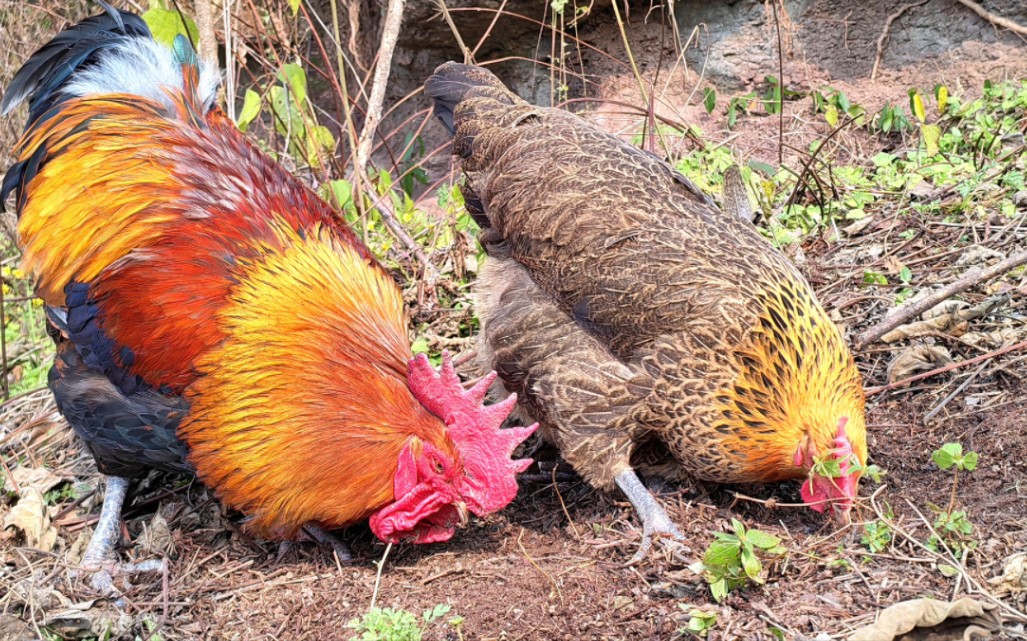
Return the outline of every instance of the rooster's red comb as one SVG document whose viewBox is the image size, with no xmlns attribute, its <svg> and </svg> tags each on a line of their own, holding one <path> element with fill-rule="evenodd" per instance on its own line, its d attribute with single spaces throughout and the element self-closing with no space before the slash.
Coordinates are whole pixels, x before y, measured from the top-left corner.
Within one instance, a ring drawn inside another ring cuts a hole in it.
<svg viewBox="0 0 1027 641">
<path fill-rule="evenodd" d="M 442 365 L 437 372 L 423 353 L 410 360 L 408 366 L 408 387 L 422 405 L 445 422 L 450 436 L 462 456 L 466 476 L 464 486 L 461 491 L 471 511 L 480 516 L 503 509 L 517 494 L 516 474 L 524 471 L 531 463 L 531 459 L 511 460 L 513 450 L 537 429 L 537 425 L 501 429 L 501 425 L 518 401 L 515 393 L 501 402 L 486 406 L 483 401 L 496 375 L 494 371 L 485 376 L 470 389 L 465 390 L 454 369 L 449 355 L 444 352 Z"/>
</svg>

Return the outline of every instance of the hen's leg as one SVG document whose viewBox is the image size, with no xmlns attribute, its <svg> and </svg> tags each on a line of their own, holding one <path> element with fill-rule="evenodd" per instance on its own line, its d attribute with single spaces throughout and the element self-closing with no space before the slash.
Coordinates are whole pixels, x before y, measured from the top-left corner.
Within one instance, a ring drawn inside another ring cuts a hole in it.
<svg viewBox="0 0 1027 641">
<path fill-rule="evenodd" d="M 682 556 L 690 551 L 683 543 L 684 537 L 662 506 L 641 482 L 634 471 L 630 468 L 615 476 L 615 482 L 628 498 L 643 522 L 643 532 L 642 541 L 639 549 L 628 564 L 638 563 L 647 556 L 652 547 L 654 535 L 663 535 L 671 538 L 664 543 L 673 555 Z"/>
<path fill-rule="evenodd" d="M 134 573 L 164 570 L 163 560 L 148 560 L 136 563 L 119 563 L 113 550 L 119 538 L 121 512 L 129 484 L 129 479 L 115 476 L 107 476 L 105 494 L 100 517 L 93 534 L 82 558 L 81 569 L 92 574 L 90 585 L 101 594 L 110 595 L 118 593 L 113 583 L 113 576 L 120 573 Z"/>
</svg>

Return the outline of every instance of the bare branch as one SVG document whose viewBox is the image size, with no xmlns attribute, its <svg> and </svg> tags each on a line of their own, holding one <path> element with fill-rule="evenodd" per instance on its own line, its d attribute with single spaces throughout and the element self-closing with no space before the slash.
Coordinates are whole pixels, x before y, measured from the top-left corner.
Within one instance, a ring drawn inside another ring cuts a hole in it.
<svg viewBox="0 0 1027 641">
<path fill-rule="evenodd" d="M 972 0 L 956 0 L 961 4 L 965 6 L 984 19 L 995 25 L 1009 30 L 1021 35 L 1027 36 L 1027 27 L 1026 27 L 1006 18 L 996 15 L 988 11 Z"/>
<path fill-rule="evenodd" d="M 876 340 L 885 334 L 936 305 L 965 290 L 996 277 L 1027 263 L 1027 251 L 1010 256 L 990 267 L 980 267 L 965 274 L 957 280 L 925 297 L 903 305 L 881 322 L 864 332 L 858 339 L 858 346 L 862 347 Z"/>
<path fill-rule="evenodd" d="M 366 170 L 375 133 L 381 118 L 383 106 L 393 55 L 398 39 L 398 33 L 402 24 L 404 0 L 389 0 L 386 12 L 370 96 L 368 101 L 367 114 L 357 148 L 355 173 L 362 176 Z"/>
</svg>

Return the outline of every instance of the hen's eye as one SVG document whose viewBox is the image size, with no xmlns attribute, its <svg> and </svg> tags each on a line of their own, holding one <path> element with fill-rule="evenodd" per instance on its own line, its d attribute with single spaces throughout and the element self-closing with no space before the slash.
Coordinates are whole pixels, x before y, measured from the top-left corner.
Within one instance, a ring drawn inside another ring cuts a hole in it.
<svg viewBox="0 0 1027 641">
<path fill-rule="evenodd" d="M 444 472 L 444 468 L 443 464 L 439 461 L 435 461 L 434 466 L 435 470 L 438 474 L 442 474 Z"/>
</svg>

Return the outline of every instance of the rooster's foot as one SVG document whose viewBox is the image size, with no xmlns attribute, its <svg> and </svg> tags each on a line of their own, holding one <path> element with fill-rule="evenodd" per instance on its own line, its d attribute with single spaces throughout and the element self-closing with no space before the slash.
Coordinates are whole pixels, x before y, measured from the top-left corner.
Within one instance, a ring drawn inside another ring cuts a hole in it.
<svg viewBox="0 0 1027 641">
<path fill-rule="evenodd" d="M 692 550 L 684 543 L 685 537 L 670 518 L 666 511 L 641 482 L 633 470 L 629 469 L 616 476 L 615 481 L 635 508 L 643 523 L 642 541 L 636 554 L 629 560 L 628 565 L 637 564 L 647 557 L 652 549 L 654 538 L 659 540 L 661 548 L 674 560 L 685 562 Z"/>
<path fill-rule="evenodd" d="M 347 545 L 330 532 L 315 524 L 308 524 L 303 527 L 304 532 L 312 538 L 323 545 L 331 547 L 340 562 L 347 562 L 352 560 L 353 556 Z"/>
<path fill-rule="evenodd" d="M 119 537 L 120 514 L 130 481 L 125 477 L 107 476 L 105 494 L 100 516 L 83 556 L 78 573 L 91 574 L 90 584 L 93 589 L 104 596 L 115 596 L 121 593 L 114 583 L 114 576 L 162 571 L 166 568 L 162 560 L 149 560 L 133 563 L 120 563 L 113 549 Z"/>
<path fill-rule="evenodd" d="M 164 561 L 159 559 L 150 559 L 138 562 L 124 563 L 120 562 L 115 559 L 84 559 L 79 567 L 78 573 L 91 575 L 89 582 L 90 586 L 98 593 L 105 596 L 117 596 L 121 594 L 121 590 L 114 584 L 114 578 L 119 576 L 152 572 L 163 572 L 165 568 Z"/>
</svg>

